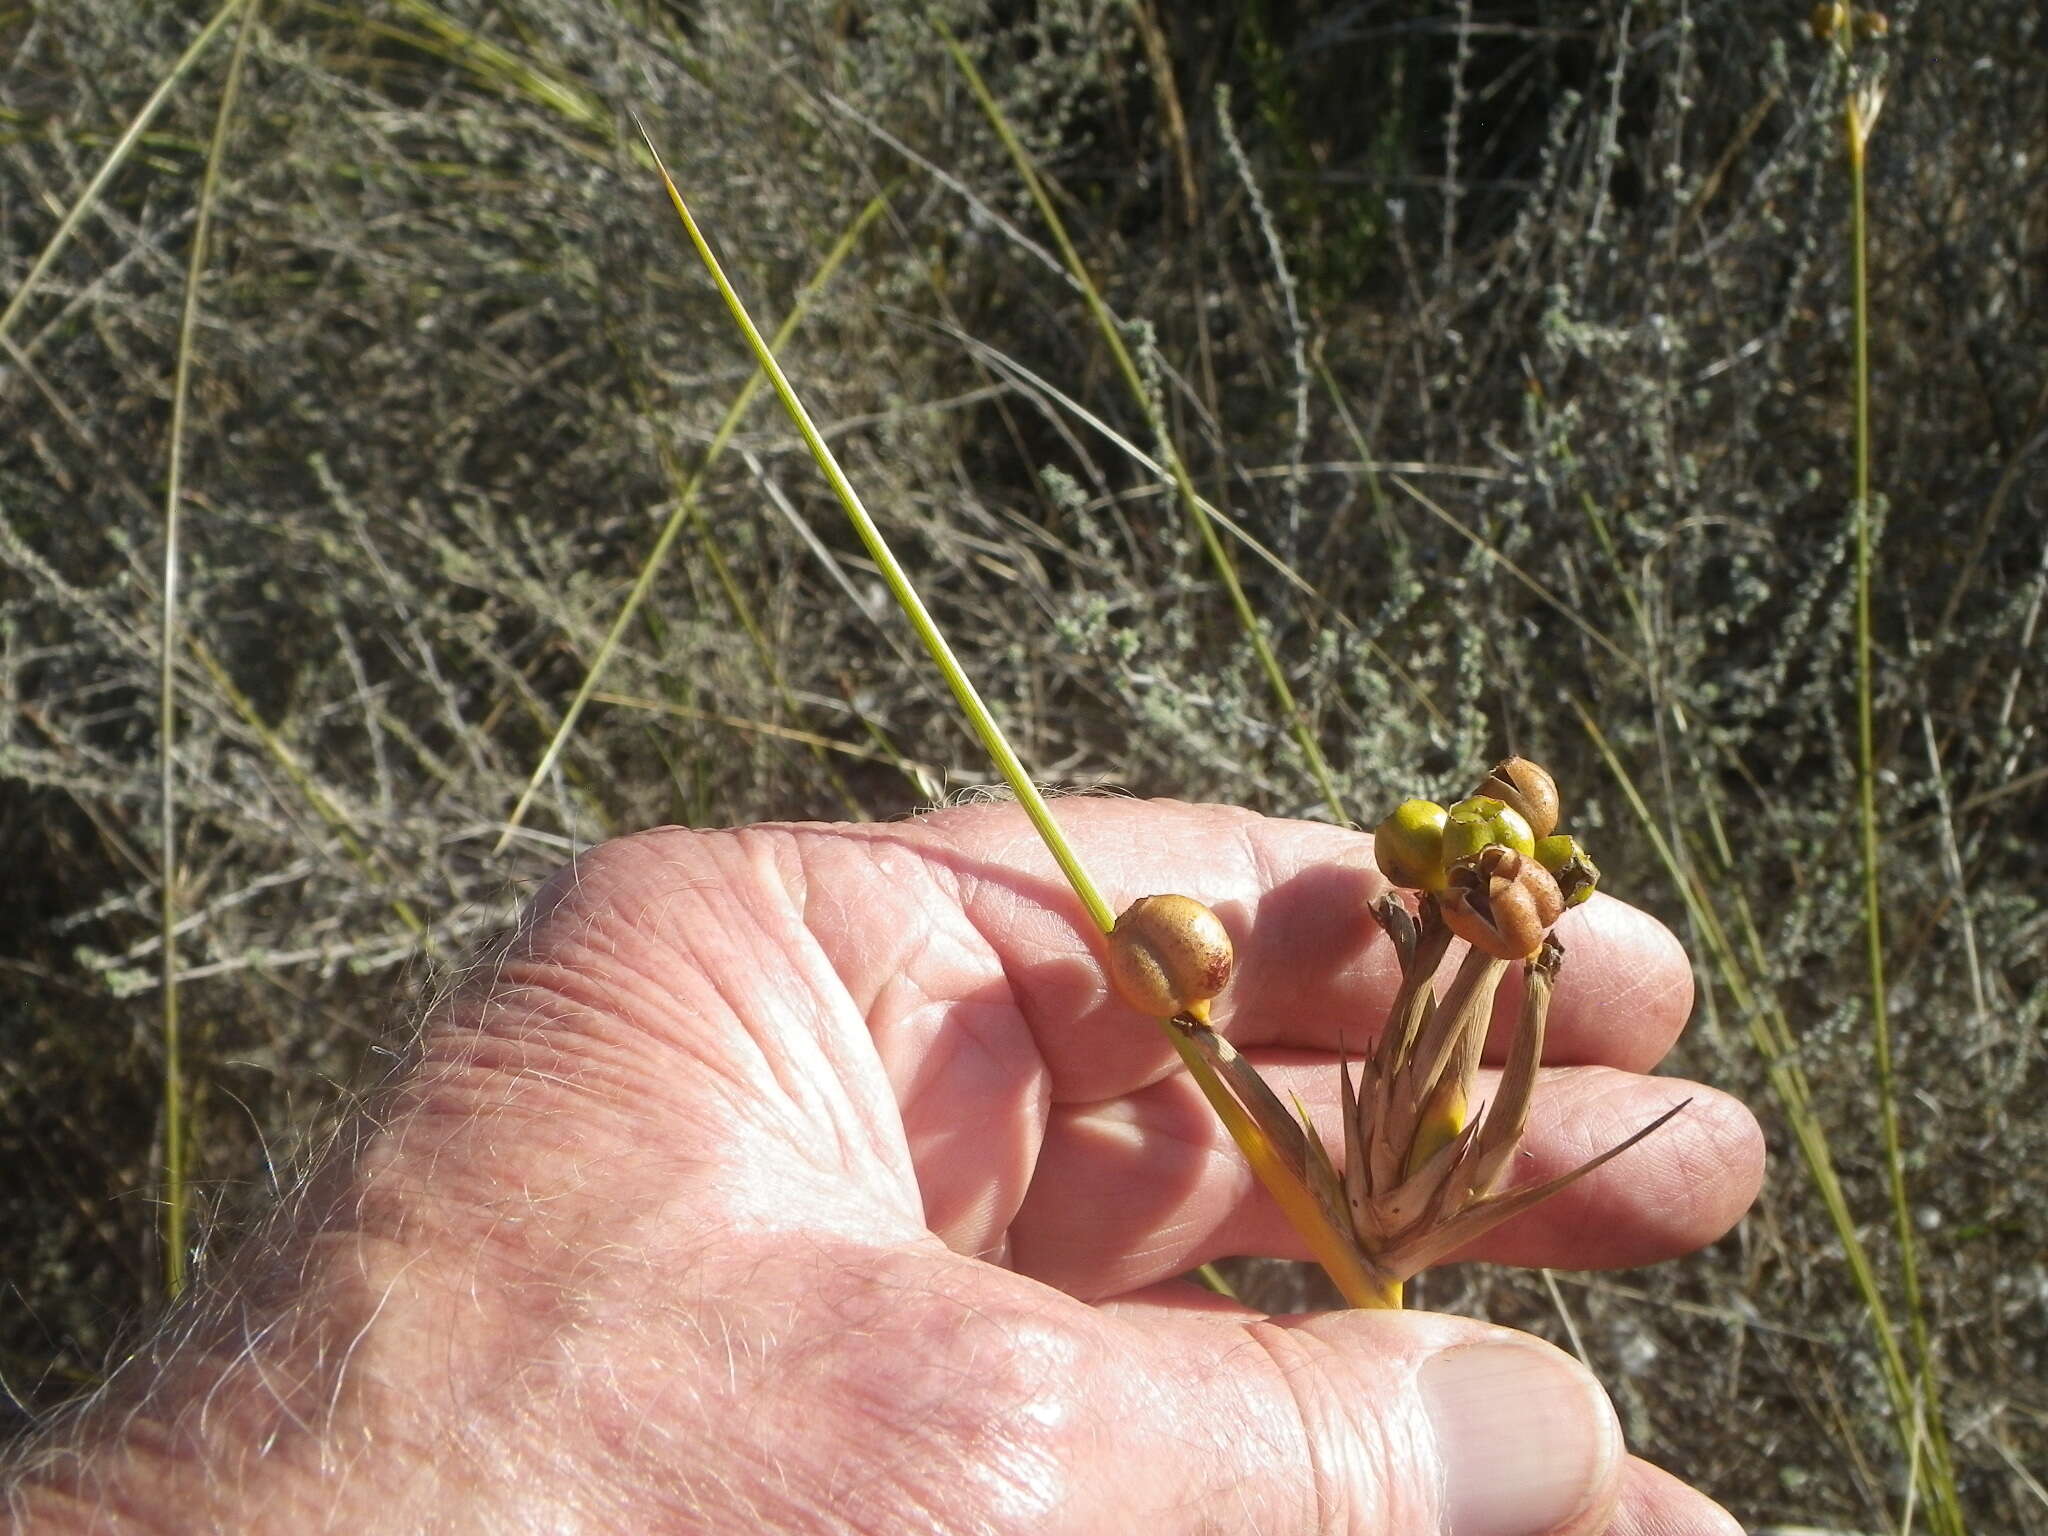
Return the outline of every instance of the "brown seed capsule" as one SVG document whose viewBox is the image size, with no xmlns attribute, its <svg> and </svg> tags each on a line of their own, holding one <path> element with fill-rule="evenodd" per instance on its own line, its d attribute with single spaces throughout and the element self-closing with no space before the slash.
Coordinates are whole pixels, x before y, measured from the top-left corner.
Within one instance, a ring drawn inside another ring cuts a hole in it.
<svg viewBox="0 0 2048 1536">
<path fill-rule="evenodd" d="M 1536 954 L 1549 927 L 1563 914 L 1565 904 L 1554 879 L 1536 860 L 1495 844 L 1448 869 L 1446 890 L 1440 899 L 1441 914 L 1452 932 L 1483 952 L 1501 959 L 1526 959 Z"/>
<path fill-rule="evenodd" d="M 1107 941 L 1108 973 L 1115 992 L 1137 1011 L 1161 1019 L 1186 1014 L 1206 1023 L 1208 1000 L 1220 993 L 1229 981 L 1234 961 L 1233 947 L 1220 919 L 1210 908 L 1184 895 L 1147 895 L 1132 903 L 1119 917 Z"/>
<path fill-rule="evenodd" d="M 1509 757 L 1495 765 L 1474 795 L 1499 799 L 1521 814 L 1529 824 L 1533 837 L 1539 840 L 1549 836 L 1555 831 L 1559 818 L 1559 796 L 1554 780 L 1548 772 L 1533 761 L 1519 757 Z"/>
<path fill-rule="evenodd" d="M 1857 8 L 1852 13 L 1852 24 L 1858 39 L 1873 40 L 1886 37 L 1889 32 L 1889 19 L 1884 13 Z"/>
</svg>

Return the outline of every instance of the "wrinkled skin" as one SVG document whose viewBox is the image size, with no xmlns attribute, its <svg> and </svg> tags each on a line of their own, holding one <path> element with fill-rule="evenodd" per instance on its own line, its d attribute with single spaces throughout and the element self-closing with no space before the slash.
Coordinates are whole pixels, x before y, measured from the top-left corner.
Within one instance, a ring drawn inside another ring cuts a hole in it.
<svg viewBox="0 0 2048 1536">
<path fill-rule="evenodd" d="M 1223 1253 L 1303 1255 L 1151 1023 L 1132 1016 L 1102 985 L 1096 937 L 1018 811 L 983 807 L 898 825 L 651 832 L 595 849 L 543 889 L 511 944 L 429 1021 L 416 1054 L 351 1143 L 252 1247 L 222 1263 L 99 1404 L 46 1439 L 8 1506 L 35 1528 L 314 1530 L 1241 1532 L 1611 1531 L 1626 1536 L 1735 1531 L 1708 1499 L 1625 1453 L 1604 1395 L 1573 1361 L 1505 1329 L 1414 1312 L 1265 1319 L 1175 1278 Z M 1669 933 L 1619 902 L 1601 896 L 1568 914 L 1549 1053 L 1517 1182 L 1571 1167 L 1688 1095 L 1693 1104 L 1651 1140 L 1487 1239 L 1471 1257 L 1574 1268 L 1641 1264 L 1687 1252 L 1727 1230 L 1758 1188 L 1762 1143 L 1749 1113 L 1713 1089 L 1648 1077 L 1690 1012 L 1690 972 Z M 1060 817 L 1114 906 L 1155 891 L 1185 891 L 1217 908 L 1241 957 L 1217 1023 L 1336 1134 L 1336 1049 L 1376 1029 L 1398 977 L 1365 905 L 1382 887 L 1366 837 L 1214 807 L 1070 800 Z"/>
</svg>

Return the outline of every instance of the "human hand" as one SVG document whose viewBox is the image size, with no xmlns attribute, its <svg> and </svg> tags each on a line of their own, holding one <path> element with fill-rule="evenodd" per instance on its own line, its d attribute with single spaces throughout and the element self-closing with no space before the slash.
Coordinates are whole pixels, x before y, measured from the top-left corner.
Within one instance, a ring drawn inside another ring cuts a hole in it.
<svg viewBox="0 0 2048 1536">
<path fill-rule="evenodd" d="M 52 1436 L 13 1498 L 31 1518 L 139 1529 L 1021 1532 L 1723 1533 L 1737 1528 L 1701 1495 L 1625 1454 L 1605 1395 L 1578 1363 L 1530 1337 L 1457 1318 L 1391 1311 L 1266 1320 L 1174 1278 L 1222 1253 L 1303 1254 L 1153 1025 L 1116 1003 L 1100 980 L 1099 942 L 1016 809 L 955 810 L 902 825 L 649 832 L 595 849 L 547 886 L 503 954 L 435 1015 L 394 1091 L 270 1234 L 224 1266 L 80 1424 Z M 1472 1257 L 1577 1268 L 1648 1263 L 1709 1242 L 1740 1217 L 1760 1181 L 1761 1136 L 1745 1108 L 1711 1089 L 1648 1077 L 1690 1012 L 1691 977 L 1674 940 L 1652 920 L 1599 896 L 1558 925 L 1566 951 L 1520 1183 L 1563 1172 L 1689 1095 L 1689 1109 L 1644 1144 L 1484 1239 Z M 1382 886 L 1363 836 L 1216 807 L 1068 800 L 1060 819 L 1111 901 L 1181 890 L 1221 913 L 1240 957 L 1217 1023 L 1335 1136 L 1339 1036 L 1356 1051 L 1392 996 L 1397 966 L 1365 907 Z"/>
</svg>

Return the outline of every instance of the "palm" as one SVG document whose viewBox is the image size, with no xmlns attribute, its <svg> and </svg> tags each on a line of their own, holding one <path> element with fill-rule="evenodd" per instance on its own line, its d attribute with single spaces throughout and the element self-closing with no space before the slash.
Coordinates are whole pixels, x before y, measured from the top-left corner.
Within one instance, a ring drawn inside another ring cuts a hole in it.
<svg viewBox="0 0 2048 1536">
<path fill-rule="evenodd" d="M 1171 1503 L 1239 1461 L 1245 1434 L 1276 1436 L 1263 1492 L 1227 1480 L 1214 1496 L 1245 1502 L 1253 1530 L 1318 1519 L 1304 1476 L 1321 1419 L 1357 1421 L 1390 1444 L 1408 1434 L 1388 1396 L 1430 1329 L 1468 1325 L 1350 1314 L 1275 1330 L 1174 1278 L 1219 1253 L 1303 1255 L 1153 1026 L 1105 992 L 1095 935 L 1017 811 L 982 808 L 900 825 L 657 832 L 612 845 L 556 881 L 501 964 L 495 988 L 430 1035 L 421 1092 L 469 1105 L 476 1158 L 515 1173 L 533 1208 L 515 1229 L 521 1266 L 546 1274 L 589 1267 L 590 1252 L 635 1256 L 605 1271 L 589 1307 L 610 1329 L 581 1336 L 608 1383 L 652 1420 L 690 1358 L 748 1402 L 742 1363 L 759 1349 L 806 1362 L 774 1395 L 802 1406 L 785 1425 L 791 1466 L 819 1444 L 818 1425 L 881 1401 L 919 1426 L 901 1453 L 883 1436 L 859 1475 L 890 1485 L 922 1474 L 964 1527 L 990 1490 L 946 1481 L 965 1457 L 1004 1479 L 1021 1468 L 1093 1467 L 1105 1509 Z M 1522 1179 L 1538 1179 L 1578 1163 L 1689 1094 L 1689 1110 L 1647 1143 L 1484 1240 L 1488 1258 L 1574 1267 L 1642 1263 L 1688 1250 L 1726 1230 L 1755 1193 L 1761 1141 L 1746 1110 L 1713 1090 L 1648 1078 L 1690 1011 L 1690 972 L 1668 933 L 1621 903 L 1597 899 L 1559 929 L 1567 952 Z M 1364 907 L 1381 884 L 1358 835 L 1214 807 L 1070 800 L 1060 816 L 1111 902 L 1176 890 L 1210 903 L 1232 929 L 1240 964 L 1217 1020 L 1275 1083 L 1335 1129 L 1339 1046 L 1360 1047 L 1379 1023 L 1397 975 Z M 1648 1467 L 1631 1465 L 1614 1530 L 1722 1530 L 1698 1496 Z M 1160 1412 L 1222 1438 L 1180 1430 L 1141 1451 L 1149 1499 L 1094 1429 L 1090 1457 L 1075 1451 L 1074 1426 L 1152 1422 Z M 1303 1399 L 1291 1360 L 1368 1363 L 1335 1398 Z M 673 1411 L 714 1438 L 738 1409 L 692 1395 Z M 1364 1528 L 1405 1531 L 1437 1518 L 1390 1501 L 1361 1513 Z M 976 1439 L 1002 1424 L 997 1451 L 925 1443 L 934 1420 Z M 766 1320 L 750 1298 L 763 1293 L 801 1298 Z M 436 1144 L 437 1171 L 464 1166 L 458 1148 Z"/>
<path fill-rule="evenodd" d="M 649 1086 L 615 1107 L 715 1161 L 727 1194 L 772 1202 L 778 1189 L 888 1213 L 900 1236 L 933 1232 L 958 1253 L 991 1256 L 1086 1299 L 1110 1298 L 1167 1279 L 1223 1252 L 1302 1253 L 1251 1180 L 1158 1030 L 1117 1004 L 1099 979 L 1098 941 L 1018 814 L 973 810 L 894 827 L 764 827 L 710 837 L 661 833 L 633 841 L 631 963 L 651 989 L 620 1010 L 640 1035 Z M 1695 1102 L 1666 1130 L 1558 1199 L 1487 1238 L 1485 1257 L 1576 1268 L 1643 1263 L 1687 1250 L 1725 1230 L 1753 1194 L 1755 1127 L 1744 1109 L 1713 1092 L 1640 1076 L 1666 1052 L 1690 1009 L 1690 970 L 1666 931 L 1622 904 L 1598 899 L 1560 928 L 1568 954 L 1553 1015 L 1548 1075 L 1531 1123 L 1522 1178 L 1537 1179 L 1580 1162 L 1689 1094 Z M 1218 1009 L 1225 1032 L 1335 1132 L 1337 1048 L 1356 1050 L 1377 1026 L 1395 982 L 1394 962 L 1363 909 L 1381 883 L 1358 836 L 1211 807 L 1073 801 L 1061 813 L 1113 903 L 1157 890 L 1185 891 L 1218 908 L 1239 942 L 1239 975 Z M 712 1113 L 666 1114 L 672 1097 Z M 663 1027 L 676 1007 L 694 1022 Z"/>
</svg>

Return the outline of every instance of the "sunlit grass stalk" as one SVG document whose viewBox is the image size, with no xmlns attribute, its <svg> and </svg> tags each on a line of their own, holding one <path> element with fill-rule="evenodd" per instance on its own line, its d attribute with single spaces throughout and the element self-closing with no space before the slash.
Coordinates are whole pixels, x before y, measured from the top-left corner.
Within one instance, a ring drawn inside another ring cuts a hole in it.
<svg viewBox="0 0 2048 1536">
<path fill-rule="evenodd" d="M 187 1234 L 190 1202 L 187 1169 L 188 1103 L 184 1085 L 182 1024 L 179 1007 L 177 930 L 180 910 L 175 749 L 177 725 L 176 659 L 181 625 L 181 508 L 185 439 L 194 346 L 212 213 L 236 99 L 260 0 L 247 0 L 223 83 L 196 204 L 180 319 L 172 392 L 165 490 L 158 673 L 160 1013 L 164 1187 L 161 1227 L 166 1291 L 176 1297 L 187 1282 Z"/>
<path fill-rule="evenodd" d="M 731 284 L 643 127 L 641 131 L 667 192 L 691 242 L 752 351 L 882 575 L 892 595 L 946 681 L 975 734 L 1015 794 L 1092 921 L 1104 935 L 1114 928 L 1115 916 L 1061 831 L 1047 804 L 972 683 L 833 454 Z"/>
<path fill-rule="evenodd" d="M 1115 930 L 1116 917 L 1073 851 L 1043 797 L 973 685 L 746 310 L 650 139 L 646 145 L 684 229 L 753 353 L 873 559 L 895 599 L 948 684 L 977 737 L 1017 797 L 1086 912 L 1105 938 Z M 1301 1234 L 1347 1300 L 1357 1307 L 1399 1306 L 1399 1288 L 1390 1293 L 1363 1269 L 1345 1236 L 1327 1223 L 1312 1191 L 1290 1169 L 1264 1130 L 1256 1123 L 1191 1037 L 1176 1022 L 1160 1021 L 1180 1058 L 1266 1189 Z"/>
<path fill-rule="evenodd" d="M 696 468 L 676 486 L 676 505 L 641 565 L 633 585 L 598 648 L 574 696 L 506 821 L 492 852 L 502 853 L 576 728 L 626 630 L 637 615 L 678 536 L 691 521 L 702 481 L 727 447 L 768 378 L 758 369 L 744 384 L 726 412 Z M 800 326 L 816 296 L 824 290 L 855 245 L 887 205 L 885 197 L 878 195 L 856 216 L 797 295 L 769 347 L 772 352 L 785 346 Z M 719 560 L 716 566 L 728 597 L 745 628 L 759 642 L 759 634 L 743 599 Z"/>
<path fill-rule="evenodd" d="M 1234 561 L 1224 545 L 1172 437 L 1163 407 L 1146 381 L 1045 188 L 1032 157 L 1014 131 L 970 57 L 945 25 L 934 17 L 933 25 L 1010 157 L 1052 235 L 1071 279 L 1076 284 L 1121 376 L 1154 435 L 1164 467 L 1228 595 L 1292 735 L 1334 820 L 1341 825 L 1350 820 L 1330 769 L 1237 574 Z"/>
<path fill-rule="evenodd" d="M 387 26 L 379 27 L 390 35 L 467 68 L 480 79 L 516 93 L 609 142 L 615 138 L 613 114 L 596 95 L 525 60 L 425 0 L 393 0 L 397 9 L 423 24 L 435 35 L 431 41 Z M 358 25 L 379 26 L 372 18 L 353 14 L 350 19 Z"/>
<path fill-rule="evenodd" d="M 1886 1172 L 1898 1246 L 1901 1286 L 1919 1384 L 1919 1409 L 1912 1418 L 1922 1427 L 1929 1457 L 1922 1465 L 1930 1500 L 1929 1517 L 1938 1530 L 1960 1536 L 1963 1530 L 1919 1271 L 1917 1238 L 1905 1173 L 1887 995 L 1881 893 L 1882 844 L 1877 814 L 1872 609 L 1874 542 L 1871 472 L 1871 428 L 1866 154 L 1873 116 L 1852 79 L 1843 109 L 1851 199 L 1854 466 L 1855 620 L 1859 814 L 1865 950 L 1872 1043 Z"/>
</svg>

